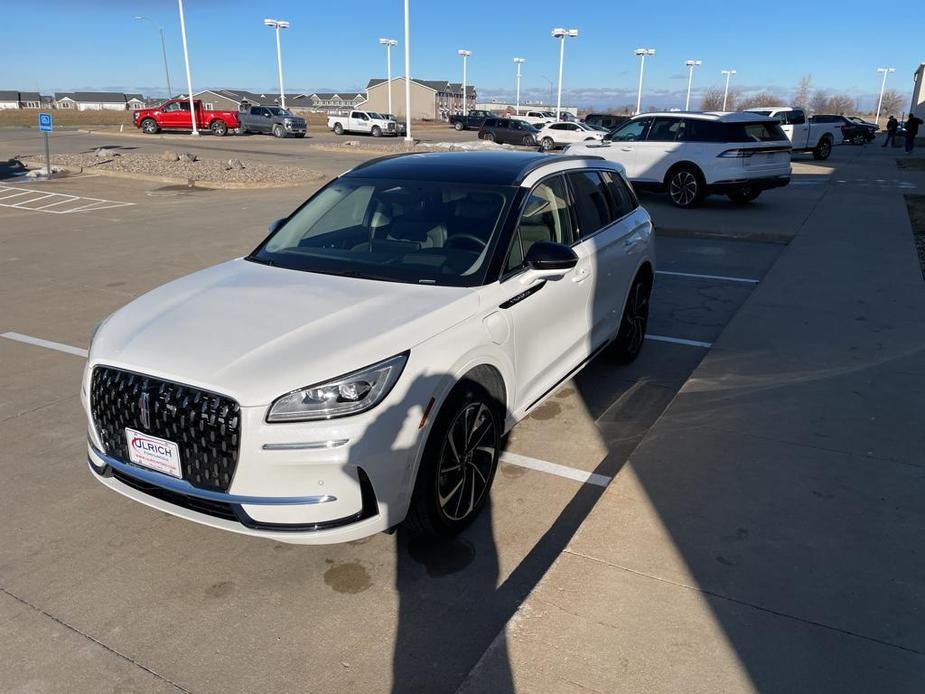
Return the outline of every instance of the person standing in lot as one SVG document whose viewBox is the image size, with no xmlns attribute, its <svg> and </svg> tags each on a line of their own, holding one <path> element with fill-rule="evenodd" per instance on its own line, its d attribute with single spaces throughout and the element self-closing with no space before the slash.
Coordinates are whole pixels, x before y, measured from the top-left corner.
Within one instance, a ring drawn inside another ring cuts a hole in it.
<svg viewBox="0 0 925 694">
<path fill-rule="evenodd" d="M 894 115 L 890 115 L 886 125 L 886 138 L 883 147 L 887 147 L 895 143 L 896 132 L 898 127 L 898 122 Z"/>
<path fill-rule="evenodd" d="M 913 151 L 916 137 L 920 126 L 925 122 L 925 121 L 911 113 L 905 125 L 905 152 L 910 153 Z"/>
</svg>

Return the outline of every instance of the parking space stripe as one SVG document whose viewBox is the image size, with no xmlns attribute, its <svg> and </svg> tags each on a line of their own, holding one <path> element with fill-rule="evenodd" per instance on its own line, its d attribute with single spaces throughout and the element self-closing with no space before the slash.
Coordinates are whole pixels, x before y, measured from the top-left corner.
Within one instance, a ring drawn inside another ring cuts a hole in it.
<svg viewBox="0 0 925 694">
<path fill-rule="evenodd" d="M 500 462 L 551 474 L 583 483 L 597 486 L 606 487 L 612 479 L 611 477 L 566 466 L 510 452 L 503 452 L 500 457 Z"/>
<path fill-rule="evenodd" d="M 646 334 L 645 339 L 648 340 L 671 343 L 694 347 L 708 348 L 712 348 L 712 343 L 708 342 L 678 338 L 650 334 Z"/>
<path fill-rule="evenodd" d="M 0 335 L 1 337 L 20 342 L 34 345 L 86 358 L 88 355 L 88 351 L 84 349 L 60 343 L 33 337 L 14 332 L 5 332 Z"/>
<path fill-rule="evenodd" d="M 136 205 L 135 203 L 115 201 L 40 190 L 19 188 L 7 186 L 0 186 L 0 207 L 4 207 L 34 211 L 41 211 L 53 214 L 68 214 L 78 212 L 90 212 Z M 32 204 L 50 198 L 61 198 L 56 201 L 33 207 Z M 73 203 L 66 209 L 47 209 L 62 204 Z M 29 197 L 21 199 L 24 195 Z"/>
<path fill-rule="evenodd" d="M 721 276 L 705 274 L 677 272 L 660 270 L 655 273 L 659 275 L 683 277 L 698 279 L 705 279 L 743 283 L 756 284 L 761 281 L 757 279 L 728 276 Z"/>
</svg>

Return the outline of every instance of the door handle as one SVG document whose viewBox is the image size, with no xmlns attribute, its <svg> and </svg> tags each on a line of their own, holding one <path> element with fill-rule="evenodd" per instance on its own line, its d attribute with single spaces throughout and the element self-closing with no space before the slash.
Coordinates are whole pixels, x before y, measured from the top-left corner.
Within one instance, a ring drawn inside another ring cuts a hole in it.
<svg viewBox="0 0 925 694">
<path fill-rule="evenodd" d="M 623 147 L 622 146 L 621 151 L 628 152 L 634 151 L 629 147 Z"/>
<path fill-rule="evenodd" d="M 588 279 L 591 275 L 590 271 L 586 268 L 582 268 L 577 270 L 575 274 L 572 278 L 572 282 L 577 283 L 583 282 Z"/>
</svg>

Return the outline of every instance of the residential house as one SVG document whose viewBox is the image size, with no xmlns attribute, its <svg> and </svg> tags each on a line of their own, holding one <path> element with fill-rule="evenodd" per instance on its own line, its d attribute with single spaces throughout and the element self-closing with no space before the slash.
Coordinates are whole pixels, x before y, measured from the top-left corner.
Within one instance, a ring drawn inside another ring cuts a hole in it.
<svg viewBox="0 0 925 694">
<path fill-rule="evenodd" d="M 443 80 L 422 80 L 411 78 L 411 115 L 413 119 L 434 120 L 447 120 L 451 114 L 463 112 L 462 83 L 453 83 Z M 364 107 L 368 110 L 384 112 L 388 111 L 389 91 L 391 91 L 393 112 L 400 117 L 405 116 L 404 77 L 396 77 L 389 83 L 384 79 L 370 79 L 367 86 L 367 101 Z M 475 108 L 477 92 L 474 86 L 467 84 L 466 93 L 467 110 Z"/>
<path fill-rule="evenodd" d="M 137 110 L 145 107 L 145 98 L 140 94 L 124 94 L 125 98 L 126 108 L 131 111 Z"/>
<path fill-rule="evenodd" d="M 6 90 L 0 90 L 0 110 L 16 109 L 20 109 L 19 93 L 18 91 Z"/>
<path fill-rule="evenodd" d="M 126 110 L 126 95 L 122 93 L 110 92 L 63 92 L 54 94 L 58 109 L 72 109 L 80 111 L 115 110 Z"/>
<path fill-rule="evenodd" d="M 358 108 L 367 101 L 366 93 L 354 91 L 345 91 L 343 92 L 315 92 L 299 95 L 298 99 L 299 107 L 321 112 L 333 114 L 345 113 Z"/>
</svg>

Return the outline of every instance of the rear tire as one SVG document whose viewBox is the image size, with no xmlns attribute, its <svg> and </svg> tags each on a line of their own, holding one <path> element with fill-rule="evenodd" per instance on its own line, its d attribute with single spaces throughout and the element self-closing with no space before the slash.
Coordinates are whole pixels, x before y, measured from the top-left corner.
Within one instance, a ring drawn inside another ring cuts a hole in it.
<svg viewBox="0 0 925 694">
<path fill-rule="evenodd" d="M 728 193 L 728 198 L 735 203 L 741 205 L 747 204 L 759 197 L 762 191 L 750 186 L 743 186 L 742 188 Z"/>
<path fill-rule="evenodd" d="M 813 149 L 813 158 L 816 160 L 825 160 L 829 158 L 832 150 L 832 143 L 829 137 L 824 137 L 817 145 L 815 149 Z"/>
<path fill-rule="evenodd" d="M 644 275 L 640 274 L 635 279 L 630 289 L 617 335 L 608 350 L 619 363 L 627 364 L 635 360 L 641 351 L 646 334 L 652 285 L 651 279 Z"/>
<path fill-rule="evenodd" d="M 489 132 L 485 134 L 483 139 L 484 139 L 490 142 L 495 142 L 495 137 L 494 133 L 490 132 Z"/>
<path fill-rule="evenodd" d="M 343 127 L 341 123 L 335 123 L 334 127 L 333 128 L 334 133 L 339 136 L 343 135 L 344 131 Z"/>
<path fill-rule="evenodd" d="M 541 146 L 544 151 L 552 151 L 555 147 L 555 142 L 549 137 L 544 137 L 541 141 Z"/>
<path fill-rule="evenodd" d="M 666 182 L 670 199 L 675 206 L 687 209 L 695 207 L 700 203 L 705 195 L 705 184 L 701 172 L 695 167 L 688 165 L 682 165 L 672 170 L 668 176 Z"/>
<path fill-rule="evenodd" d="M 225 122 L 220 120 L 216 120 L 210 124 L 210 129 L 213 135 L 219 137 L 224 136 L 228 131 L 228 127 Z"/>
<path fill-rule="evenodd" d="M 471 524 L 486 503 L 497 466 L 503 422 L 503 408 L 481 384 L 464 378 L 450 394 L 437 415 L 424 448 L 408 513 L 403 525 L 416 533 L 436 537 L 448 537 L 458 533 Z"/>
<path fill-rule="evenodd" d="M 160 128 L 158 124 L 154 119 L 150 118 L 146 118 L 141 122 L 140 127 L 143 133 L 148 134 L 156 134 L 159 132 Z"/>
<path fill-rule="evenodd" d="M 461 122 L 457 122 L 453 125 L 456 131 L 461 131 L 465 129 L 463 123 Z"/>
</svg>

